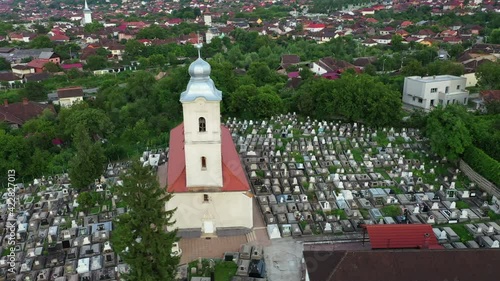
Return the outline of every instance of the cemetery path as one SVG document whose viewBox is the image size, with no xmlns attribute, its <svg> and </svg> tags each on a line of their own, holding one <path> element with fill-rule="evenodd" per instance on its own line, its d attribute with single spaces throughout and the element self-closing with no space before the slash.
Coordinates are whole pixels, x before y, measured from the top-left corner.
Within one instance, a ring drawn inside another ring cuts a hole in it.
<svg viewBox="0 0 500 281">
<path fill-rule="evenodd" d="M 162 165 L 158 166 L 158 169 L 157 174 L 160 187 L 161 188 L 163 188 L 167 186 L 167 175 L 168 167 L 167 162 Z"/>
<path fill-rule="evenodd" d="M 268 246 L 272 243 L 271 242 L 268 236 L 266 224 L 265 223 L 262 216 L 262 212 L 259 209 L 259 207 L 257 202 L 254 198 L 253 203 L 253 235 L 252 235 L 254 240 L 252 241 L 248 240 L 248 242 L 252 242 L 252 244 L 255 244 L 263 246 Z"/>
<path fill-rule="evenodd" d="M 180 240 L 180 246 L 183 252 L 180 264 L 185 264 L 196 259 L 200 257 L 205 258 L 223 258 L 224 252 L 238 252 L 241 245 L 247 243 L 245 234 L 238 236 L 216 237 L 210 239 L 190 238 L 184 238 Z"/>
</svg>

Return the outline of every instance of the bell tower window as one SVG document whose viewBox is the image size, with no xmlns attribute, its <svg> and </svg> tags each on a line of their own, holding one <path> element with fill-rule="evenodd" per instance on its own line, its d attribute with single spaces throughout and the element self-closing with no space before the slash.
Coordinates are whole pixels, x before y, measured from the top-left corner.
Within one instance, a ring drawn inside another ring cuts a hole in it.
<svg viewBox="0 0 500 281">
<path fill-rule="evenodd" d="M 206 122 L 205 118 L 201 117 L 199 119 L 199 132 L 206 132 Z"/>
<path fill-rule="evenodd" d="M 202 170 L 205 170 L 206 168 L 206 157 L 201 157 L 201 166 Z"/>
</svg>

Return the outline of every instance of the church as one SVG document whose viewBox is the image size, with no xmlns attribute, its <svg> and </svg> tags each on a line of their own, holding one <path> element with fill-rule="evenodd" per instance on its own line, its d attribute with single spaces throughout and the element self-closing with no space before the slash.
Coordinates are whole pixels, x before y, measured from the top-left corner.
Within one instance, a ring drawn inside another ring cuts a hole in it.
<svg viewBox="0 0 500 281">
<path fill-rule="evenodd" d="M 83 17 L 81 21 L 81 25 L 84 26 L 87 24 L 93 23 L 92 22 L 92 13 L 88 6 L 87 1 L 88 0 L 85 0 L 83 13 Z"/>
<path fill-rule="evenodd" d="M 210 77 L 211 69 L 209 63 L 202 59 L 200 55 L 201 45 L 197 45 L 199 58 L 189 66 L 190 80 L 185 91 L 181 95 L 180 100 L 183 110 L 183 123 L 171 130 L 170 135 L 167 170 L 167 192 L 175 194 L 167 204 L 166 209 L 178 208 L 173 218 L 177 223 L 173 226 L 178 228 L 180 233 L 185 231 L 192 232 L 201 232 L 201 236 L 215 236 L 225 231 L 249 231 L 253 226 L 252 196 L 247 176 L 243 168 L 229 129 L 221 125 L 220 104 L 222 100 L 222 93 L 215 86 L 213 81 Z"/>
</svg>

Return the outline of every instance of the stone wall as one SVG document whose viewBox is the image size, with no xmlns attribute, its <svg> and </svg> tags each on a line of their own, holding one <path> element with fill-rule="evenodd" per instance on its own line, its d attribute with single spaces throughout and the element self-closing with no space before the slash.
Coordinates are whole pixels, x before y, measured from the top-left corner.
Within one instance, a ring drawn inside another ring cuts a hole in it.
<svg viewBox="0 0 500 281">
<path fill-rule="evenodd" d="M 462 160 L 460 160 L 459 167 L 461 171 L 465 173 L 468 178 L 474 182 L 483 190 L 487 192 L 491 195 L 495 196 L 500 199 L 500 190 L 492 183 L 476 172 L 465 162 Z"/>
</svg>

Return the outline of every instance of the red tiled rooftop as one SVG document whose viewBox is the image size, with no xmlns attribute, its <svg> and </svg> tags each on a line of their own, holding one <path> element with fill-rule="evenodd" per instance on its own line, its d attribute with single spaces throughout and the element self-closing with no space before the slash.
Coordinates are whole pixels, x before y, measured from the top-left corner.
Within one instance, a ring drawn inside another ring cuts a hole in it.
<svg viewBox="0 0 500 281">
<path fill-rule="evenodd" d="M 242 167 L 240 159 L 232 139 L 229 129 L 221 125 L 222 166 L 223 176 L 223 184 L 222 191 L 247 191 L 250 189 L 245 172 Z M 170 134 L 168 167 L 167 178 L 168 192 L 187 192 L 189 191 L 186 186 L 186 177 L 184 147 L 184 125 L 181 124 L 171 130 Z"/>
<path fill-rule="evenodd" d="M 386 225 L 368 225 L 366 226 L 372 249 L 387 249 L 420 248 L 439 249 L 443 247 L 439 245 L 437 238 L 435 236 L 431 225 L 425 224 L 388 224 Z"/>
</svg>

